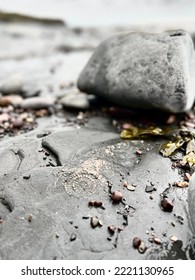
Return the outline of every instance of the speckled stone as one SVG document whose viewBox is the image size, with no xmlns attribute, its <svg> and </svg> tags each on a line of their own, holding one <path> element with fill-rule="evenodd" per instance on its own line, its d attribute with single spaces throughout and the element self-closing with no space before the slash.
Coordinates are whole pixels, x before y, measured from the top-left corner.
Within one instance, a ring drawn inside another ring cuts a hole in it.
<svg viewBox="0 0 195 280">
<path fill-rule="evenodd" d="M 137 33 L 122 33 L 109 38 L 99 45 L 78 78 L 78 89 L 89 94 L 95 94 L 119 105 L 125 106 L 130 108 L 157 109 L 173 112 L 182 112 L 191 108 L 194 102 L 195 92 L 195 57 L 193 43 L 190 36 L 184 31 L 177 30 L 157 34 Z"/>
</svg>

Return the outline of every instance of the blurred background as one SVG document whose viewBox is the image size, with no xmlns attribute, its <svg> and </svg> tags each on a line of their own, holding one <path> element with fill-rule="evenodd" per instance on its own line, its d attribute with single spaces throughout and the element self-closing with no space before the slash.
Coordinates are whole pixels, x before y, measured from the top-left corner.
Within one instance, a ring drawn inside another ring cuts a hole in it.
<svg viewBox="0 0 195 280">
<path fill-rule="evenodd" d="M 118 32 L 125 31 L 136 31 L 159 32 L 172 29 L 183 29 L 189 32 L 193 39 L 195 38 L 195 0 L 189 0 L 90 0 L 0 0 L 0 36 L 1 40 L 0 49 L 0 85 L 11 76 L 19 74 L 23 82 L 23 89 L 24 87 L 28 97 L 34 94 L 31 92 L 41 92 L 41 95 L 48 94 L 48 89 L 57 97 L 62 96 L 70 86 L 76 87 L 76 81 L 80 72 L 95 48 L 102 40 Z"/>
<path fill-rule="evenodd" d="M 161 24 L 180 27 L 187 26 L 190 28 L 190 24 L 195 23 L 195 0 L 92 0 L 24 0 L 0 0 L 0 9 L 5 12 L 14 12 L 37 17 L 42 17 L 60 19 L 72 27 L 100 27 L 129 26 L 143 24 Z"/>
</svg>

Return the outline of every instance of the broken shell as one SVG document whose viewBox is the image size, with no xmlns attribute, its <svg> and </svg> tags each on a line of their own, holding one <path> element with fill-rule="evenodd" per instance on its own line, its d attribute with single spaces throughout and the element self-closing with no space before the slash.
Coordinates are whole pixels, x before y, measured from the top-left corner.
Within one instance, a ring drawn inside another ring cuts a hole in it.
<svg viewBox="0 0 195 280">
<path fill-rule="evenodd" d="M 139 247 L 138 246 L 138 251 L 142 254 L 146 251 L 147 247 L 146 247 L 144 242 L 142 240 L 141 243 Z"/>
<path fill-rule="evenodd" d="M 141 244 L 141 242 L 142 242 L 140 238 L 136 237 L 133 239 L 133 247 L 136 249 L 138 249 Z"/>
<path fill-rule="evenodd" d="M 123 187 L 125 187 L 130 191 L 135 191 L 135 189 L 136 187 L 130 184 L 129 185 L 126 181 L 123 183 Z"/>
<path fill-rule="evenodd" d="M 174 206 L 173 205 L 172 201 L 166 197 L 164 197 L 161 201 L 161 205 L 164 211 L 167 212 L 172 212 Z"/>
<path fill-rule="evenodd" d="M 98 217 L 92 217 L 91 220 L 91 224 L 92 228 L 94 228 L 98 226 L 99 225 L 99 221 Z"/>
<path fill-rule="evenodd" d="M 111 198 L 112 199 L 114 203 L 118 203 L 122 200 L 123 196 L 123 194 L 119 191 L 114 191 L 113 193 L 112 191 Z"/>
</svg>

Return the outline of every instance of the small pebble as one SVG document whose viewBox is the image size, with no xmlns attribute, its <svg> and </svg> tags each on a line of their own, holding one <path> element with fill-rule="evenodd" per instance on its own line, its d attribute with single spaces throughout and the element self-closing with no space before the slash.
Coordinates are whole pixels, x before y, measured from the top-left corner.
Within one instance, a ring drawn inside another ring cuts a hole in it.
<svg viewBox="0 0 195 280">
<path fill-rule="evenodd" d="M 97 201 L 96 200 L 92 201 L 89 201 L 88 204 L 89 206 L 102 207 L 103 203 L 101 201 Z"/>
<path fill-rule="evenodd" d="M 138 246 L 138 251 L 142 254 L 146 251 L 147 247 L 146 247 L 144 242 L 142 240 L 141 243 L 139 247 Z"/>
<path fill-rule="evenodd" d="M 155 242 L 154 241 L 154 239 L 152 238 L 148 238 L 148 241 L 151 243 Z"/>
<path fill-rule="evenodd" d="M 24 174 L 23 179 L 29 180 L 27 179 L 30 179 L 31 175 L 29 174 L 25 175 Z"/>
<path fill-rule="evenodd" d="M 82 219 L 89 219 L 91 217 L 87 216 L 83 216 Z"/>
<path fill-rule="evenodd" d="M 114 234 L 116 229 L 116 227 L 112 225 L 108 226 L 108 231 L 112 234 Z"/>
<path fill-rule="evenodd" d="M 137 156 L 138 155 L 142 155 L 142 151 L 138 149 L 136 151 Z"/>
<path fill-rule="evenodd" d="M 15 119 L 12 123 L 13 127 L 16 128 L 21 128 L 24 124 L 23 120 L 20 118 Z"/>
<path fill-rule="evenodd" d="M 153 238 L 153 239 L 156 244 L 160 245 L 162 243 L 160 239 L 156 237 Z"/>
<path fill-rule="evenodd" d="M 161 200 L 161 205 L 164 211 L 167 212 L 172 212 L 174 206 L 173 205 L 172 201 L 169 199 L 165 197 Z"/>
<path fill-rule="evenodd" d="M 188 181 L 190 180 L 192 176 L 188 173 L 185 173 L 184 176 L 185 180 Z"/>
<path fill-rule="evenodd" d="M 177 187 L 184 188 L 189 186 L 189 182 L 185 181 L 181 182 L 177 182 L 176 185 Z"/>
<path fill-rule="evenodd" d="M 122 198 L 123 198 L 123 194 L 119 191 L 114 191 L 113 193 L 112 191 L 111 198 L 114 203 L 118 203 L 121 202 Z"/>
<path fill-rule="evenodd" d="M 129 185 L 126 181 L 123 183 L 123 187 L 127 188 L 129 191 L 135 191 L 136 187 L 130 184 Z"/>
<path fill-rule="evenodd" d="M 142 242 L 140 238 L 136 237 L 133 239 L 133 247 L 136 249 L 138 249 L 141 244 L 141 242 Z"/>
<path fill-rule="evenodd" d="M 148 193 L 153 191 L 153 186 L 151 185 L 147 185 L 145 189 L 145 193 L 146 191 Z"/>
<path fill-rule="evenodd" d="M 94 228 L 98 226 L 99 225 L 99 221 L 98 217 L 91 217 L 91 224 L 92 228 Z"/>
<path fill-rule="evenodd" d="M 72 233 L 70 237 L 70 240 L 71 242 L 76 240 L 77 236 L 75 233 Z"/>
<path fill-rule="evenodd" d="M 179 239 L 174 235 L 172 235 L 170 238 L 171 241 L 175 242 Z"/>
<path fill-rule="evenodd" d="M 120 232 L 124 230 L 124 227 L 118 227 L 118 232 Z"/>
<path fill-rule="evenodd" d="M 3 218 L 1 216 L 0 218 L 0 224 L 4 223 L 3 222 Z"/>
<path fill-rule="evenodd" d="M 28 217 L 28 222 L 30 222 L 31 223 L 33 219 L 33 217 L 31 213 Z"/>
</svg>

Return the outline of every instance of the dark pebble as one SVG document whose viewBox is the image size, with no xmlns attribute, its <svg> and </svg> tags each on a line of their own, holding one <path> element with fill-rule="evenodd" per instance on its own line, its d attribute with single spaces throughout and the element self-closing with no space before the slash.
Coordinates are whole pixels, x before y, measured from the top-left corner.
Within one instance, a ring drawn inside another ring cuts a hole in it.
<svg viewBox="0 0 195 280">
<path fill-rule="evenodd" d="M 133 247 L 136 249 L 138 249 L 141 243 L 141 239 L 137 237 L 136 236 L 133 240 Z"/>
<path fill-rule="evenodd" d="M 95 207 L 101 207 L 103 203 L 100 201 L 95 201 L 94 204 Z"/>
<path fill-rule="evenodd" d="M 47 156 L 51 155 L 50 154 L 50 153 L 46 151 L 45 154 Z"/>
<path fill-rule="evenodd" d="M 112 225 L 108 226 L 108 229 L 109 233 L 114 234 L 116 229 L 116 227 Z"/>
<path fill-rule="evenodd" d="M 122 200 L 123 196 L 123 194 L 119 191 L 115 191 L 111 193 L 111 198 L 114 203 L 118 203 Z"/>
<path fill-rule="evenodd" d="M 174 206 L 173 205 L 172 201 L 169 199 L 165 197 L 161 200 L 161 206 L 165 212 L 172 212 Z"/>
<path fill-rule="evenodd" d="M 70 241 L 75 241 L 77 237 L 78 236 L 74 233 L 72 233 L 70 237 Z"/>
<path fill-rule="evenodd" d="M 30 222 L 31 223 L 33 219 L 33 217 L 31 213 L 28 217 L 28 222 Z"/>
<path fill-rule="evenodd" d="M 28 175 L 24 175 L 23 178 L 24 179 L 28 180 L 29 178 L 30 180 L 31 175 L 29 173 Z"/>
</svg>

